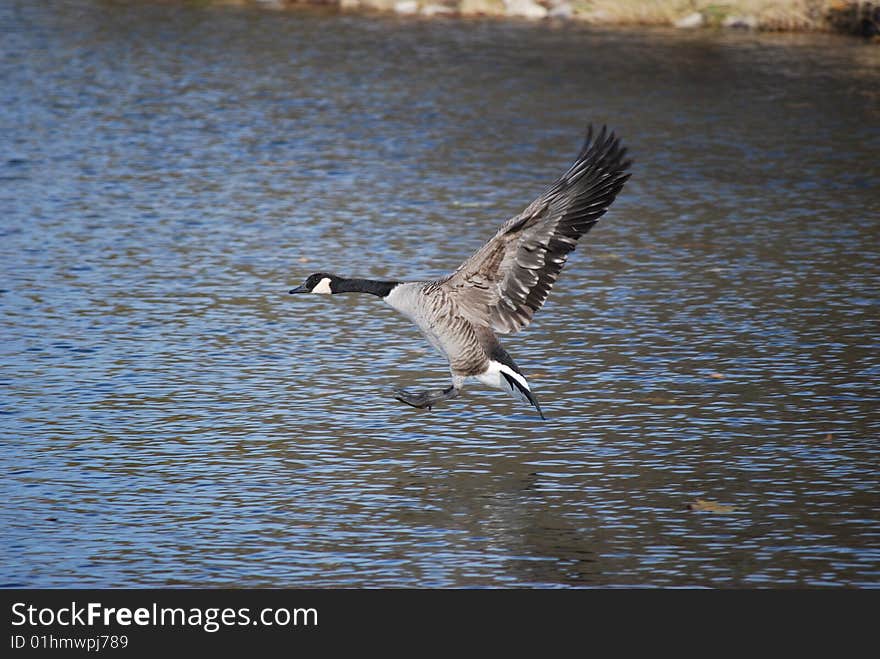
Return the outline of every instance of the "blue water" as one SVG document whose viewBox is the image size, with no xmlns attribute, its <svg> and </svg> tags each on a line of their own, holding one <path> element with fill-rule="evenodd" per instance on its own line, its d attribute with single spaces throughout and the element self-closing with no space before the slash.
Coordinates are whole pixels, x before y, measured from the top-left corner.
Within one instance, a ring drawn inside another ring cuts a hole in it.
<svg viewBox="0 0 880 659">
<path fill-rule="evenodd" d="M 551 24 L 341 15 L 328 11 L 263 12 L 243 9 L 66 0 L 49 5 L 13 0 L 0 6 L 0 134 L 0 459 L 3 465 L 0 583 L 5 586 L 592 586 L 625 585 L 744 587 L 873 586 L 880 585 L 878 279 L 877 185 L 880 138 L 880 50 L 859 40 L 832 36 L 594 29 Z M 474 384 L 460 398 L 426 413 L 399 404 L 390 389 L 446 386 L 449 370 L 412 327 L 373 297 L 289 297 L 286 292 L 315 270 L 378 278 L 421 279 L 447 274 L 568 167 L 588 121 L 613 124 L 636 159 L 631 180 L 601 223 L 582 242 L 533 325 L 504 344 L 526 373 L 549 421 L 509 397 Z M 690 510 L 699 500 L 721 505 L 713 511 Z"/>
</svg>

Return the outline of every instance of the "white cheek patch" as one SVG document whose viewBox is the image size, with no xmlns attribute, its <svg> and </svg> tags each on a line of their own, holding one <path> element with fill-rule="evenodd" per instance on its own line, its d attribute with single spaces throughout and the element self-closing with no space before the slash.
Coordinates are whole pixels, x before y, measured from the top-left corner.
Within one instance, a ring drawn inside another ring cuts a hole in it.
<svg viewBox="0 0 880 659">
<path fill-rule="evenodd" d="M 330 287 L 331 280 L 327 277 L 325 277 L 313 288 L 311 292 L 317 294 L 332 294 L 332 291 Z"/>
</svg>

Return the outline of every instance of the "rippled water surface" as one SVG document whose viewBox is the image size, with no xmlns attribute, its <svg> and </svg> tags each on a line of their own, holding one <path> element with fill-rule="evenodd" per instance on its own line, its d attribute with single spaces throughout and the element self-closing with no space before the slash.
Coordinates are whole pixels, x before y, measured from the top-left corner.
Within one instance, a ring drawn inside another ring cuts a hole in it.
<svg viewBox="0 0 880 659">
<path fill-rule="evenodd" d="M 575 26 L 178 7 L 172 4 L 10 1 L 0 5 L 0 133 L 0 410 L 3 489 L 1 584 L 8 586 L 594 586 L 598 585 L 867 586 L 880 584 L 878 501 L 878 274 L 878 181 L 880 177 L 880 48 L 842 37 L 598 30 Z M 381 278 L 426 279 L 449 271 L 551 182 L 572 160 L 587 121 L 613 124 L 635 157 L 634 175 L 605 219 L 585 238 L 532 327 L 505 341 L 544 406 L 547 422 L 500 392 L 470 385 L 465 396 L 426 414 L 392 400 L 391 387 L 446 386 L 448 369 L 407 322 L 373 297 L 289 297 L 287 291 L 314 270 Z M 726 506 L 714 512 L 689 510 L 699 500 Z"/>
</svg>

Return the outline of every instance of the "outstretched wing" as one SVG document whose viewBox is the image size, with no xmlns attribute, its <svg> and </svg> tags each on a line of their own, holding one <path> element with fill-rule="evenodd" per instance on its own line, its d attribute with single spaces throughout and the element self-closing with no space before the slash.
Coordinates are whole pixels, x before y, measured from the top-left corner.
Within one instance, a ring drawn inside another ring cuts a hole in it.
<svg viewBox="0 0 880 659">
<path fill-rule="evenodd" d="M 631 163 L 624 160 L 626 150 L 615 135 L 604 128 L 594 137 L 591 125 L 583 146 L 574 164 L 541 196 L 534 201 L 521 213 L 504 224 L 494 237 L 441 283 L 454 299 L 461 312 L 473 322 L 490 327 L 499 334 L 513 333 L 527 326 L 535 313 L 543 304 L 578 239 L 590 229 L 607 210 L 630 175 L 625 172 Z"/>
</svg>

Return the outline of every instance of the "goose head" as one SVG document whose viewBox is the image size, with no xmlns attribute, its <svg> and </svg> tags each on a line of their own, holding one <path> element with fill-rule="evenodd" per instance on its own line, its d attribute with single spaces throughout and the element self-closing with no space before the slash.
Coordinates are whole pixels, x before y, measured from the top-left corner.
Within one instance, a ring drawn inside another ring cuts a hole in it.
<svg viewBox="0 0 880 659">
<path fill-rule="evenodd" d="M 309 276 L 303 284 L 289 291 L 290 294 L 299 293 L 331 294 L 341 292 L 334 284 L 338 284 L 341 278 L 331 274 L 325 273 L 314 273 Z"/>
</svg>

